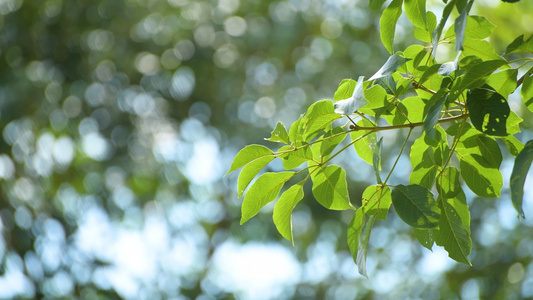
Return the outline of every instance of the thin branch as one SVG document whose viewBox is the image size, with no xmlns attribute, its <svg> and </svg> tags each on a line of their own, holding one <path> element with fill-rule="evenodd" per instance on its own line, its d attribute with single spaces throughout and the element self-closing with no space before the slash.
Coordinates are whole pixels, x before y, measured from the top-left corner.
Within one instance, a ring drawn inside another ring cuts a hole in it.
<svg viewBox="0 0 533 300">
<path fill-rule="evenodd" d="M 358 126 L 354 129 L 357 130 L 369 130 L 377 132 L 378 131 L 390 130 L 404 128 L 410 128 L 419 127 L 424 125 L 424 122 L 417 122 L 415 123 L 404 124 L 398 125 L 383 126 L 369 127 L 364 127 Z M 464 113 L 466 114 L 463 114 L 451 117 L 442 118 L 438 120 L 438 123 L 452 122 L 455 121 L 465 119 L 469 117 L 469 113 Z"/>
</svg>

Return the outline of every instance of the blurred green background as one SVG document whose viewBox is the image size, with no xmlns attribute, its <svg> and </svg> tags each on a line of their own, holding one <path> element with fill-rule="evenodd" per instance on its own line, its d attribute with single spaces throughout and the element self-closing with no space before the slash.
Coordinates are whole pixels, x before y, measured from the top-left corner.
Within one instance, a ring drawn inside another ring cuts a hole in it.
<svg viewBox="0 0 533 300">
<path fill-rule="evenodd" d="M 293 214 L 294 247 L 277 233 L 271 219 L 271 205 L 243 226 L 239 226 L 240 204 L 236 190 L 236 173 L 224 176 L 236 152 L 249 143 L 259 143 L 273 148 L 278 146 L 264 141 L 278 120 L 290 125 L 314 101 L 331 98 L 341 79 L 372 75 L 389 56 L 379 40 L 378 12 L 369 11 L 367 0 L 286 0 L 282 1 L 236 0 L 96 0 L 1 0 L 0 5 L 0 229 L 0 299 L 385 299 L 520 299 L 533 297 L 533 188 L 526 189 L 525 209 L 527 220 L 518 221 L 506 189 L 501 199 L 478 199 L 469 194 L 473 237 L 472 267 L 453 262 L 439 246 L 431 252 L 420 246 L 407 226 L 392 212 L 386 222 L 377 223 L 371 238 L 367 264 L 369 280 L 359 275 L 346 246 L 346 229 L 351 213 L 327 211 L 313 201 L 310 191 Z M 472 10 L 487 17 L 498 26 L 491 41 L 500 53 L 518 34 L 532 34 L 533 7 L 529 0 L 507 5 L 496 0 L 478 0 Z M 347 169 L 351 196 L 355 203 L 371 180 L 371 170 L 352 150 L 335 161 Z M 415 42 L 408 21 L 402 16 L 396 33 L 397 50 Z M 526 121 L 522 141 L 533 138 L 529 118 L 516 92 L 510 99 L 511 105 Z M 401 131 L 385 135 L 384 166 L 391 165 L 397 139 L 406 133 Z M 391 181 L 402 184 L 411 169 L 406 156 Z M 501 168 L 507 179 L 513 164 L 508 158 Z M 431 0 L 427 5 L 438 13 L 443 3 Z M 269 169 L 280 170 L 280 164 L 273 163 Z"/>
</svg>

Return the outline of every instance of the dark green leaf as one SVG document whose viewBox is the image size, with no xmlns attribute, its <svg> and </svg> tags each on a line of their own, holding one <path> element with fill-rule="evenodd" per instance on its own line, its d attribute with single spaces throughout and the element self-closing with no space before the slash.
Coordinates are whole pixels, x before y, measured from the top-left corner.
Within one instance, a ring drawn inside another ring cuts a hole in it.
<svg viewBox="0 0 533 300">
<path fill-rule="evenodd" d="M 510 43 L 506 49 L 506 54 L 517 52 L 528 52 L 533 53 L 533 36 L 531 36 L 526 40 L 524 40 L 524 35 L 517 37 L 511 44 Z"/>
<path fill-rule="evenodd" d="M 400 67 L 406 62 L 411 59 L 407 59 L 402 56 L 398 55 L 394 54 L 396 55 L 391 55 L 387 60 L 385 64 L 368 80 L 373 80 L 384 77 L 388 75 L 390 75 L 397 71 L 399 67 Z"/>
<path fill-rule="evenodd" d="M 432 250 L 432 247 L 434 243 L 433 233 L 434 229 L 413 228 L 415 236 L 421 245 L 430 250 Z"/>
<path fill-rule="evenodd" d="M 296 206 L 302 199 L 304 195 L 303 187 L 305 180 L 294 185 L 282 193 L 274 207 L 273 214 L 273 220 L 275 225 L 277 229 L 283 237 L 292 242 L 293 242 L 292 231 L 292 212 Z"/>
<path fill-rule="evenodd" d="M 393 0 L 389 6 L 384 10 L 381 16 L 379 24 L 380 24 L 380 34 L 382 42 L 385 47 L 391 54 L 394 53 L 393 48 L 393 44 L 396 24 L 398 20 L 402 13 L 402 6 L 403 0 Z"/>
<path fill-rule="evenodd" d="M 470 113 L 470 118 L 476 129 L 489 135 L 498 136 L 507 136 L 507 118 L 509 117 L 510 109 L 508 104 L 505 98 L 488 87 L 483 88 L 477 88 L 468 92 L 466 104 Z"/>
<path fill-rule="evenodd" d="M 287 144 L 291 144 L 290 143 L 289 135 L 283 123 L 282 122 L 278 122 L 271 134 L 271 137 L 265 140 L 273 142 L 279 142 Z"/>
<path fill-rule="evenodd" d="M 533 140 L 528 141 L 523 149 L 516 158 L 511 176 L 510 183 L 512 201 L 515 208 L 518 212 L 520 217 L 525 218 L 525 215 L 522 208 L 523 195 L 524 193 L 523 188 L 527 174 L 533 160 Z"/>
<path fill-rule="evenodd" d="M 311 171 L 311 178 L 313 182 L 313 186 L 312 191 L 314 196 L 319 203 L 328 209 L 337 210 L 353 209 L 353 206 L 350 204 L 349 199 L 345 171 L 337 165 L 330 165 L 326 167 L 320 166 L 316 166 L 317 169 Z"/>
<path fill-rule="evenodd" d="M 440 90 L 429 100 L 428 105 L 430 105 L 428 111 L 423 127 L 426 134 L 430 139 L 435 139 L 435 128 L 441 115 L 442 115 L 441 111 L 444 103 L 448 94 L 445 89 Z"/>
<path fill-rule="evenodd" d="M 440 214 L 440 212 L 430 191 L 425 187 L 418 185 L 397 185 L 392 192 L 392 202 L 398 215 L 404 222 L 413 227 L 418 228 L 433 228 L 437 226 Z"/>
<path fill-rule="evenodd" d="M 254 216 L 267 204 L 276 198 L 285 182 L 296 174 L 293 172 L 287 172 L 273 173 L 269 172 L 262 175 L 255 181 L 245 195 L 241 208 L 242 217 L 240 223 L 241 225 Z"/>
<path fill-rule="evenodd" d="M 234 159 L 231 166 L 229 170 L 226 174 L 238 169 L 255 160 L 264 157 L 273 155 L 273 152 L 268 148 L 264 146 L 260 145 L 252 144 L 254 145 L 249 145 L 240 150 Z"/>
</svg>

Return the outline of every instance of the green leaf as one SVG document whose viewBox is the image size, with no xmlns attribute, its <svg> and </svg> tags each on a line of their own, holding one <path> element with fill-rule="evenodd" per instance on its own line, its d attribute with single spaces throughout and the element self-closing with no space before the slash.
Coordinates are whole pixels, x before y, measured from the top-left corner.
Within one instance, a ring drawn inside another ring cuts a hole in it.
<svg viewBox="0 0 533 300">
<path fill-rule="evenodd" d="M 527 108 L 532 112 L 533 112 L 533 77 L 531 76 L 525 76 L 522 85 L 520 93 L 523 101 Z"/>
<path fill-rule="evenodd" d="M 459 173 L 455 167 L 447 167 L 440 175 L 437 181 L 437 189 L 442 197 L 449 198 L 453 198 L 458 194 L 463 191 L 459 182 Z"/>
<path fill-rule="evenodd" d="M 471 265 L 468 256 L 471 250 L 470 223 L 470 214 L 466 202 L 466 198 L 462 190 L 453 198 L 443 198 L 441 201 L 441 216 L 439 222 L 439 228 L 434 231 L 434 238 L 437 245 L 443 246 L 448 253 L 450 258 L 466 264 Z"/>
<path fill-rule="evenodd" d="M 476 88 L 482 86 L 486 81 L 488 76 L 492 74 L 496 70 L 507 63 L 503 60 L 491 60 L 489 61 L 483 61 L 472 66 L 470 68 L 466 73 L 466 74 L 456 79 L 452 87 L 450 95 L 449 100 L 455 100 L 464 90 Z"/>
<path fill-rule="evenodd" d="M 428 111 L 423 127 L 426 134 L 430 139 L 435 139 L 435 127 L 438 123 L 439 118 L 442 114 L 441 111 L 448 94 L 445 89 L 441 89 L 430 99 L 428 103 L 430 104 Z"/>
<path fill-rule="evenodd" d="M 254 216 L 267 204 L 276 198 L 285 182 L 296 174 L 293 172 L 284 172 L 276 173 L 268 172 L 260 176 L 252 185 L 245 195 L 241 208 L 242 217 L 240 223 L 241 225 Z"/>
<path fill-rule="evenodd" d="M 305 116 L 303 113 L 296 121 L 291 124 L 289 131 L 289 138 L 292 143 L 295 143 L 301 140 L 301 126 L 302 121 Z"/>
<path fill-rule="evenodd" d="M 464 36 L 468 39 L 475 39 L 479 40 L 487 38 L 491 35 L 496 26 L 489 21 L 485 17 L 479 16 L 468 16 L 465 29 L 464 30 Z M 456 38 L 455 28 L 455 24 L 448 29 L 443 38 L 452 41 Z"/>
<path fill-rule="evenodd" d="M 415 236 L 421 245 L 430 250 L 432 250 L 432 247 L 434 243 L 433 233 L 434 229 L 413 228 Z"/>
<path fill-rule="evenodd" d="M 431 192 L 425 187 L 418 185 L 397 185 L 392 192 L 392 202 L 398 215 L 404 222 L 413 227 L 418 228 L 433 228 L 437 226 L 440 214 L 440 210 L 438 208 Z"/>
<path fill-rule="evenodd" d="M 488 198 L 500 196 L 500 191 L 503 184 L 502 174 L 496 169 L 487 168 L 472 160 L 460 160 L 461 175 L 469 188 L 477 195 Z"/>
<path fill-rule="evenodd" d="M 504 136 L 508 135 L 507 130 L 507 118 L 509 117 L 510 109 L 508 104 L 505 98 L 488 87 L 487 85 L 486 87 L 473 89 L 468 92 L 466 104 L 470 113 L 470 118 L 476 129 L 489 135 L 498 136 Z"/>
<path fill-rule="evenodd" d="M 352 79 L 343 79 L 339 85 L 339 86 L 334 94 L 334 98 L 333 98 L 335 102 L 341 100 L 351 97 L 355 88 L 357 81 L 356 81 Z"/>
<path fill-rule="evenodd" d="M 364 76 L 359 76 L 357 83 L 353 91 L 353 94 L 348 97 L 349 98 L 343 99 L 338 101 L 334 104 L 335 112 L 342 115 L 350 115 L 367 104 L 368 101 L 365 99 L 363 89 L 364 80 Z"/>
<path fill-rule="evenodd" d="M 270 156 L 274 155 L 270 149 L 266 147 L 261 145 L 253 144 L 254 145 L 249 145 L 240 150 L 234 159 L 231 166 L 229 170 L 226 174 L 228 174 L 233 171 L 238 169 L 255 160 L 259 158 Z"/>
<path fill-rule="evenodd" d="M 262 169 L 271 161 L 276 157 L 270 155 L 256 159 L 244 166 L 239 175 L 238 180 L 238 197 L 241 197 L 245 190 L 249 184 L 253 179 L 260 171 Z"/>
<path fill-rule="evenodd" d="M 398 20 L 402 13 L 402 6 L 403 0 L 393 0 L 391 3 L 383 12 L 380 19 L 380 34 L 382 42 L 385 47 L 391 54 L 394 53 L 393 48 L 393 44 L 396 24 Z"/>
<path fill-rule="evenodd" d="M 425 43 L 431 43 L 432 39 L 432 34 L 436 27 L 437 23 L 436 17 L 434 13 L 430 11 L 429 10 L 426 14 L 426 20 L 427 28 L 423 28 L 415 27 L 414 37 Z"/>
<path fill-rule="evenodd" d="M 370 4 L 369 6 L 371 10 L 377 11 L 381 10 L 381 8 L 384 2 L 386 2 L 386 0 L 370 0 Z"/>
<path fill-rule="evenodd" d="M 458 0 L 449 0 L 443 10 L 442 16 L 433 32 L 432 39 L 432 53 L 435 58 L 435 55 L 440 38 L 442 31 L 451 12 L 457 1 Z"/>
<path fill-rule="evenodd" d="M 506 145 L 508 149 L 510 154 L 516 157 L 522 150 L 524 148 L 524 144 L 517 139 L 516 137 L 512 136 L 506 136 L 508 137 L 503 137 L 502 139 Z"/>
<path fill-rule="evenodd" d="M 279 142 L 287 144 L 290 144 L 290 140 L 289 135 L 283 123 L 282 122 L 278 122 L 271 134 L 271 137 L 265 140 L 273 142 Z"/>
<path fill-rule="evenodd" d="M 456 19 L 454 24 L 455 28 L 456 41 L 454 50 L 459 51 L 463 50 L 463 44 L 465 36 L 465 31 L 467 23 L 467 19 L 468 13 L 473 3 L 473 0 L 470 0 L 463 8 L 460 13 L 460 14 Z"/>
<path fill-rule="evenodd" d="M 371 216 L 375 215 L 377 219 L 385 220 L 389 210 L 392 203 L 391 195 L 391 191 L 389 187 L 385 187 L 381 185 L 373 185 L 367 187 L 364 191 L 362 197 L 362 207 L 367 215 Z"/>
<path fill-rule="evenodd" d="M 377 183 L 381 184 L 382 183 L 379 172 L 381 168 L 381 147 L 383 139 L 383 137 L 381 137 L 379 141 L 375 144 L 375 147 L 373 153 L 372 163 L 377 182 Z"/>
<path fill-rule="evenodd" d="M 369 80 L 373 80 L 387 76 L 392 74 L 397 71 L 399 67 L 400 67 L 405 63 L 410 60 L 402 56 L 398 55 L 395 54 L 390 56 L 385 63 Z"/>
<path fill-rule="evenodd" d="M 376 133 L 371 133 L 366 136 L 362 138 L 360 138 L 368 132 L 361 130 L 351 132 L 350 136 L 352 141 L 359 139 L 358 141 L 354 143 L 354 147 L 356 152 L 358 156 L 370 165 L 373 165 L 373 154 L 375 146 L 377 142 L 377 137 Z M 363 127 L 369 127 L 374 125 L 365 119 L 362 119 L 356 124 Z"/>
<path fill-rule="evenodd" d="M 357 209 L 348 227 L 347 232 L 347 240 L 348 246 L 353 258 L 354 262 L 357 263 L 357 259 L 359 250 L 359 244 L 362 230 L 364 224 L 368 218 L 364 213 L 363 209 Z M 366 274 L 366 269 L 365 272 Z"/>
<path fill-rule="evenodd" d="M 292 229 L 292 212 L 296 206 L 303 198 L 304 194 L 303 187 L 305 180 L 304 180 L 294 185 L 282 193 L 274 207 L 273 214 L 273 220 L 276 227 L 280 234 L 289 241 L 293 242 Z"/>
<path fill-rule="evenodd" d="M 297 143 L 299 149 L 295 150 L 292 146 L 284 146 L 279 149 L 277 153 L 278 157 L 282 159 L 284 169 L 289 170 L 293 169 L 299 166 L 305 162 L 313 159 L 313 155 L 311 149 L 307 146 L 301 143 Z"/>
<path fill-rule="evenodd" d="M 504 70 L 497 73 L 492 74 L 487 81 L 487 85 L 491 86 L 494 90 L 500 94 L 506 99 L 510 93 L 514 92 L 517 86 L 517 69 L 507 69 L 509 70 Z"/>
<path fill-rule="evenodd" d="M 533 40 L 531 35 L 527 40 L 524 40 L 524 35 L 522 35 L 518 37 L 510 44 L 508 46 L 506 49 L 506 54 L 517 52 L 528 52 L 533 53 Z"/>
<path fill-rule="evenodd" d="M 327 159 L 329 156 L 337 146 L 339 144 L 345 139 L 348 132 L 341 127 L 334 127 L 323 136 L 322 141 L 314 145 L 313 144 L 313 149 L 319 149 L 319 156 L 315 155 L 314 157 L 318 159 L 318 158 Z"/>
<path fill-rule="evenodd" d="M 329 125 L 335 120 L 341 117 L 340 115 L 334 112 L 334 106 L 332 101 L 326 100 L 322 100 L 314 103 L 310 106 L 306 114 L 300 123 L 300 127 L 302 131 L 302 136 L 303 140 L 307 142 L 319 133 L 326 130 Z"/>
<path fill-rule="evenodd" d="M 426 18 L 426 0 L 404 0 L 404 6 L 405 12 L 412 24 L 415 26 L 423 29 L 427 29 Z"/>
<path fill-rule="evenodd" d="M 368 278 L 366 271 L 366 256 L 367 252 L 372 228 L 374 223 L 375 217 L 374 215 L 368 217 L 364 216 L 363 219 L 364 219 L 360 237 L 359 238 L 358 249 L 356 257 L 356 265 L 357 263 L 359 273 L 364 276 Z"/>
<path fill-rule="evenodd" d="M 409 182 L 412 184 L 417 184 L 423 186 L 428 189 L 432 188 L 438 171 L 440 170 L 443 164 L 447 161 L 449 153 L 449 148 L 445 139 L 447 135 L 440 126 L 437 126 L 435 138 L 431 145 L 426 142 L 427 136 L 424 134 L 413 143 L 410 154 L 410 158 L 413 170 L 411 173 Z"/>
<path fill-rule="evenodd" d="M 523 188 L 526 178 L 528 172 L 530 167 L 533 160 L 533 140 L 529 140 L 526 144 L 522 151 L 518 155 L 515 160 L 514 166 L 512 172 L 510 181 L 511 195 L 513 205 L 519 214 L 520 217 L 525 218 L 525 216 L 522 207 L 523 195 L 524 193 Z"/>
<path fill-rule="evenodd" d="M 466 39 L 463 44 L 464 50 L 462 54 L 465 56 L 470 56 L 474 55 L 482 59 L 483 61 L 498 60 L 500 57 L 495 51 L 491 44 L 487 40 L 470 39 Z"/>
<path fill-rule="evenodd" d="M 325 207 L 332 210 L 340 210 L 353 209 L 353 207 L 350 203 L 347 186 L 346 178 L 346 174 L 344 170 L 338 166 L 334 165 L 330 165 L 326 167 L 317 166 L 316 169 L 311 171 L 311 177 L 313 184 L 312 192 L 316 200 Z"/>
</svg>

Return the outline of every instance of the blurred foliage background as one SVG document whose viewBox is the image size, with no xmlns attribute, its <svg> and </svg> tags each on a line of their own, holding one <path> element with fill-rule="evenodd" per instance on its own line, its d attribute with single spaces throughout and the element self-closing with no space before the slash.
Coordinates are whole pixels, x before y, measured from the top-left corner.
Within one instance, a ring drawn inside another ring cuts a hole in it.
<svg viewBox="0 0 533 300">
<path fill-rule="evenodd" d="M 431 252 L 418 245 L 411 231 L 393 213 L 373 230 L 368 260 L 369 280 L 359 275 L 346 246 L 345 229 L 352 215 L 324 210 L 308 196 L 296 209 L 293 218 L 295 247 L 280 237 L 270 220 L 272 206 L 243 226 L 239 226 L 240 204 L 236 191 L 236 174 L 224 175 L 237 151 L 251 142 L 275 146 L 264 141 L 278 120 L 290 125 L 314 100 L 330 99 L 341 79 L 372 75 L 388 57 L 380 41 L 378 28 L 379 12 L 369 11 L 367 0 L 284 0 L 280 1 L 238 0 L 68 0 L 1 0 L 0 5 L 0 229 L 0 299 L 235 299 L 363 299 L 386 298 L 435 299 L 517 299 L 533 297 L 533 242 L 531 218 L 518 222 L 506 189 L 501 199 L 476 199 L 470 194 L 473 239 L 472 268 L 452 261 L 441 248 Z M 495 0 L 478 0 L 473 9 L 499 26 L 490 42 L 502 51 L 517 35 L 532 33 L 533 8 L 530 0 L 508 5 Z M 355 204 L 371 177 L 370 169 L 353 152 L 336 160 L 348 170 L 351 196 Z M 402 16 L 396 38 L 399 50 L 414 42 L 408 22 Z M 410 172 L 409 162 L 406 158 L 393 179 L 399 184 Z M 393 151 L 400 131 L 386 135 L 384 153 Z M 531 125 L 516 92 L 511 106 Z M 531 188 L 523 206 L 527 217 L 533 213 Z M 443 3 L 429 1 L 429 7 L 440 11 Z M 508 179 L 513 162 L 502 165 Z M 525 131 L 522 142 L 533 136 Z"/>
</svg>

